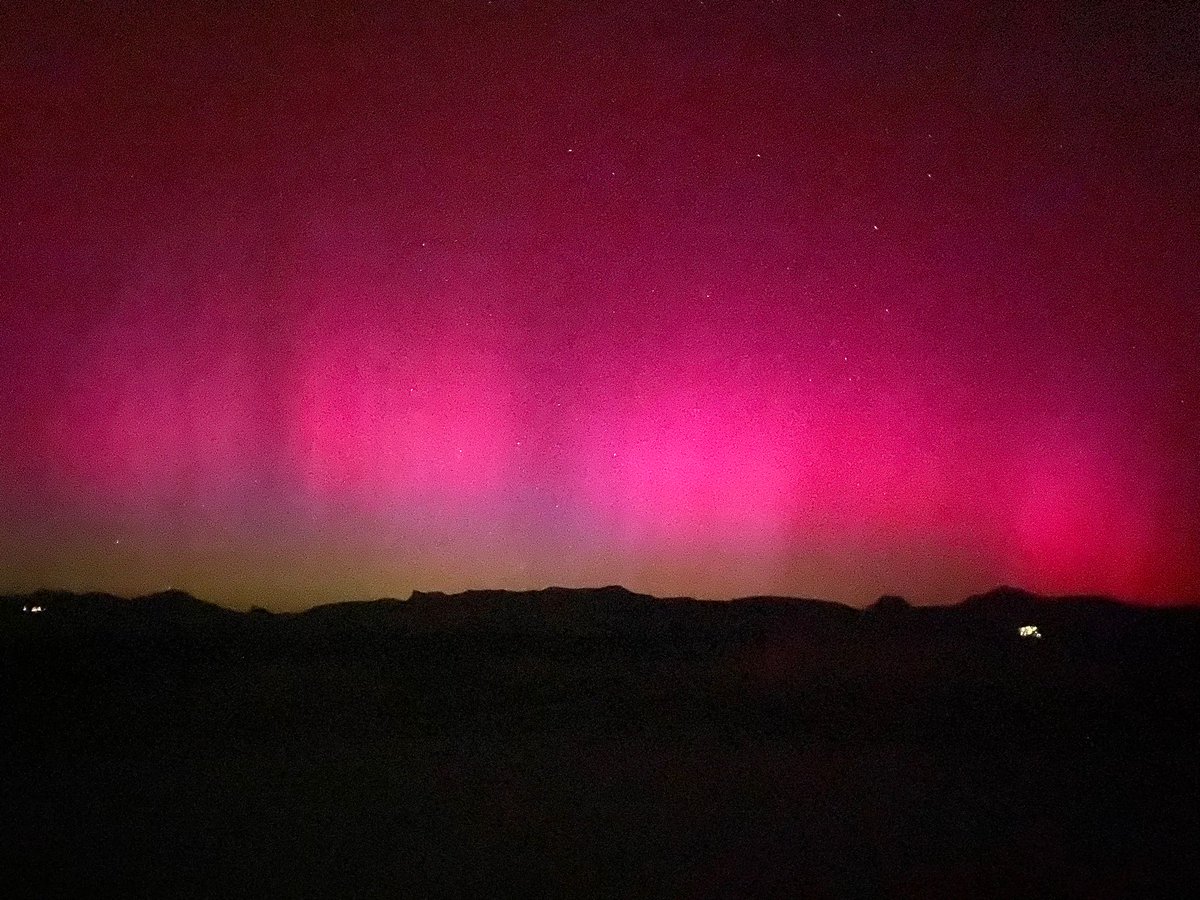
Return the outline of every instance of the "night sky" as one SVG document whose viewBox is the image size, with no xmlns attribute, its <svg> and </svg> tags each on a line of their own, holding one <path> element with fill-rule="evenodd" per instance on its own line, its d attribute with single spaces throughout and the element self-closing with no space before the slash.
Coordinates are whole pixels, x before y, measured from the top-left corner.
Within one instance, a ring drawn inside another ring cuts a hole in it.
<svg viewBox="0 0 1200 900">
<path fill-rule="evenodd" d="M 282 608 L 427 590 L 620 584 L 650 593 L 718 598 L 760 593 L 821 596 L 862 605 L 885 591 L 939 603 L 1005 582 L 1044 592 L 1101 592 L 1152 603 L 1200 598 L 1200 14 L 1187 4 L 606 2 L 528 3 L 478 0 L 348 12 L 345 4 L 19 4 L 0 13 L 0 351 L 0 591 L 55 587 L 136 593 L 176 586 L 221 603 Z"/>
</svg>

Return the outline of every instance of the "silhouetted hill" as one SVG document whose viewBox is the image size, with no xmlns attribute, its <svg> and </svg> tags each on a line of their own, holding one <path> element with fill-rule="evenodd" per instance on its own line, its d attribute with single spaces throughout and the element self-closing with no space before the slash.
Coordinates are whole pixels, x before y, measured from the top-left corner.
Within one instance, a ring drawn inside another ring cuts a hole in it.
<svg viewBox="0 0 1200 900">
<path fill-rule="evenodd" d="M 1085 896 L 1117 883 L 1116 896 L 1159 895 L 1157 879 L 1187 880 L 1188 848 L 1200 840 L 1200 785 L 1193 756 L 1200 725 L 1200 610 L 1136 608 L 1095 597 L 1050 598 L 1004 587 L 950 606 L 915 606 L 891 596 L 864 610 L 821 600 L 763 596 L 720 602 L 657 598 L 614 587 L 414 594 L 410 598 L 328 604 L 297 613 L 233 612 L 175 590 L 137 598 L 49 591 L 0 599 L 0 785 L 10 837 L 0 848 L 7 896 L 240 896 L 408 896 L 536 895 L 541 896 L 972 896 L 1039 895 L 1050 880 Z"/>
<path fill-rule="evenodd" d="M 955 608 L 962 626 L 984 630 L 1015 629 L 1023 625 L 1036 625 L 1044 637 L 1101 647 L 1118 647 L 1132 640 L 1142 639 L 1161 627 L 1185 626 L 1189 619 L 1195 620 L 1195 608 L 1181 607 L 1163 609 L 1126 604 L 1109 597 L 1090 595 L 1072 595 L 1049 597 L 1010 587 L 1001 587 L 983 594 L 968 597 Z"/>
<path fill-rule="evenodd" d="M 958 605 L 962 610 L 995 618 L 1015 620 L 1021 616 L 1050 612 L 1057 610 L 1066 615 L 1108 615 L 1133 620 L 1139 617 L 1147 609 L 1123 603 L 1114 598 L 1096 595 L 1074 595 L 1052 596 L 1041 595 L 1018 588 L 1002 586 L 982 594 L 969 596 Z"/>
<path fill-rule="evenodd" d="M 320 620 L 332 621 L 337 619 L 369 621 L 373 619 L 385 619 L 393 616 L 408 602 L 394 598 L 381 598 L 376 600 L 345 601 L 315 606 L 303 612 L 282 614 L 292 616 L 303 617 L 313 621 Z"/>
<path fill-rule="evenodd" d="M 516 629 L 594 626 L 622 630 L 652 626 L 662 629 L 672 622 L 772 622 L 780 627 L 846 629 L 869 623 L 872 629 L 895 627 L 963 628 L 976 631 L 1009 633 L 1024 625 L 1036 625 L 1061 635 L 1073 634 L 1113 640 L 1122 632 L 1156 621 L 1181 625 L 1195 624 L 1200 618 L 1197 607 L 1148 608 L 1128 605 L 1108 597 L 1086 595 L 1050 597 L 1011 587 L 1000 587 L 949 606 L 914 606 L 901 597 L 886 595 L 864 609 L 821 599 L 755 595 L 727 601 L 699 601 L 687 597 L 658 598 L 614 585 L 597 588 L 550 587 L 531 591 L 473 590 L 455 593 L 413 591 L 408 600 L 392 598 L 322 604 L 298 613 L 273 613 L 259 608 L 244 614 L 200 599 L 176 589 L 128 599 L 108 594 L 42 590 L 30 594 L 0 597 L 0 614 L 9 619 L 38 609 L 38 622 L 86 624 L 171 624 L 181 626 L 228 625 L 247 618 L 263 623 L 302 622 L 309 626 L 328 625 L 434 628 L 458 627 Z"/>
<path fill-rule="evenodd" d="M 209 623 L 234 621 L 241 615 L 233 610 L 201 600 L 183 591 L 169 590 L 128 599 L 105 593 L 77 593 L 66 591 L 41 590 L 25 595 L 0 597 L 0 613 L 9 617 L 18 615 L 35 616 L 39 623 L 71 623 L 79 625 L 108 623 L 119 624 L 201 626 Z"/>
</svg>

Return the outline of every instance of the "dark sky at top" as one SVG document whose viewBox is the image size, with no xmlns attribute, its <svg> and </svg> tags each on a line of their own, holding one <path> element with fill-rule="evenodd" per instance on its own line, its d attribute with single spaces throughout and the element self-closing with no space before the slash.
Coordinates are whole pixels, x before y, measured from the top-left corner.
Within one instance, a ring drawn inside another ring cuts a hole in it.
<svg viewBox="0 0 1200 900">
<path fill-rule="evenodd" d="M 713 597 L 774 591 L 864 602 L 885 590 L 936 603 L 1005 581 L 1044 591 L 1099 591 L 1151 602 L 1200 598 L 1200 14 L 1179 3 L 477 3 L 418 4 L 15 4 L 0 12 L 0 209 L 0 591 L 55 586 L 134 592 L 174 585 L 226 603 L 282 606 L 427 589 L 623 583 L 636 590 Z"/>
</svg>

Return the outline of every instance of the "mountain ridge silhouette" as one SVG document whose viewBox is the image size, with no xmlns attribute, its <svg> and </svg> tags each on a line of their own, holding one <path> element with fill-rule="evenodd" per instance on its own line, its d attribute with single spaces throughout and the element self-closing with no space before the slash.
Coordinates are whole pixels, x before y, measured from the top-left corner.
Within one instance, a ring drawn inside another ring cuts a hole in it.
<svg viewBox="0 0 1200 900">
<path fill-rule="evenodd" d="M 1037 625 L 1052 634 L 1080 634 L 1092 639 L 1113 640 L 1122 633 L 1154 623 L 1200 623 L 1200 606 L 1141 607 L 1102 595 L 1045 595 L 1004 585 L 945 606 L 912 604 L 899 595 L 885 595 L 866 608 L 818 598 L 753 594 L 724 601 L 645 595 L 614 584 L 596 588 L 548 587 L 534 590 L 472 589 L 454 593 L 414 590 L 407 599 L 390 597 L 322 603 L 299 611 L 276 611 L 255 607 L 242 611 L 204 600 L 175 588 L 129 598 L 106 593 L 40 589 L 31 593 L 0 596 L 0 616 L 10 621 L 37 609 L 39 621 L 85 627 L 89 625 L 151 629 L 180 629 L 288 622 L 345 627 L 410 627 L 418 630 L 468 628 L 547 631 L 670 632 L 697 627 L 757 628 L 770 621 L 775 627 L 841 631 L 856 627 L 1013 633 L 1022 626 Z"/>
</svg>

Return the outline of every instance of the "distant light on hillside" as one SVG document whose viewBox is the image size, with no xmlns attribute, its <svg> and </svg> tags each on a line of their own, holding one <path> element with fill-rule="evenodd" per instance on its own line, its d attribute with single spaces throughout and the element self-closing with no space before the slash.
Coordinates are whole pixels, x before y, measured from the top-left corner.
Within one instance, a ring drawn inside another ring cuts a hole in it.
<svg viewBox="0 0 1200 900">
<path fill-rule="evenodd" d="M 1030 639 L 1040 639 L 1043 637 L 1036 625 L 1025 625 L 1019 627 L 1018 632 L 1020 637 Z"/>
</svg>

